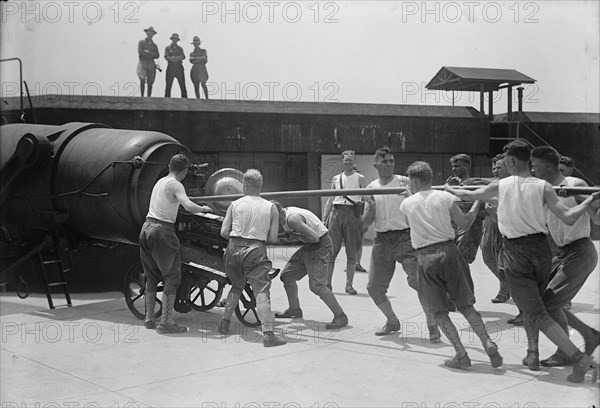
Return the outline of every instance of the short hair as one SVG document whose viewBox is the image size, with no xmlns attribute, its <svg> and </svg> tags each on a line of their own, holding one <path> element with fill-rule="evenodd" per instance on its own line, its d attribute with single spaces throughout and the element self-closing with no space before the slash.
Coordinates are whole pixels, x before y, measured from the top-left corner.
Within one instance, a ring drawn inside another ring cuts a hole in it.
<svg viewBox="0 0 600 408">
<path fill-rule="evenodd" d="M 568 167 L 574 167 L 574 160 L 571 158 L 567 156 L 562 156 L 561 154 L 560 159 L 560 163 L 558 164 L 562 164 Z"/>
<path fill-rule="evenodd" d="M 452 164 L 458 161 L 461 161 L 468 165 L 470 168 L 471 164 L 471 158 L 469 155 L 465 154 L 458 154 L 456 155 L 451 157 L 450 159 L 450 163 Z"/>
<path fill-rule="evenodd" d="M 376 151 L 374 154 L 374 161 L 377 161 L 378 158 L 383 158 L 387 155 L 392 155 L 394 154 L 389 147 L 385 146 L 383 146 L 376 150 Z"/>
<path fill-rule="evenodd" d="M 183 154 L 177 154 L 171 157 L 169 164 L 169 171 L 177 172 L 178 173 L 185 170 L 189 168 L 191 163 L 187 156 Z"/>
<path fill-rule="evenodd" d="M 422 161 L 416 161 L 409 166 L 407 170 L 408 177 L 411 178 L 417 179 L 425 183 L 430 183 L 433 178 L 433 172 L 429 163 Z"/>
<path fill-rule="evenodd" d="M 356 154 L 354 150 L 346 150 L 341 153 L 342 160 L 345 156 L 349 155 L 355 158 Z"/>
<path fill-rule="evenodd" d="M 250 185 L 258 188 L 262 187 L 263 182 L 263 178 L 261 172 L 257 169 L 249 169 L 244 173 L 243 178 L 243 182 Z"/>
<path fill-rule="evenodd" d="M 502 153 L 495 155 L 492 159 L 492 164 L 494 164 L 498 162 L 499 160 L 503 160 L 505 158 L 505 154 L 503 153 Z"/>
<path fill-rule="evenodd" d="M 526 142 L 519 140 L 515 140 L 505 145 L 503 149 L 506 156 L 510 155 L 520 161 L 527 162 L 530 160 L 530 146 Z"/>
<path fill-rule="evenodd" d="M 560 154 L 553 148 L 549 146 L 540 146 L 534 148 L 531 152 L 531 157 L 534 158 L 539 159 L 551 165 L 557 169 L 559 165 L 560 161 Z"/>
</svg>

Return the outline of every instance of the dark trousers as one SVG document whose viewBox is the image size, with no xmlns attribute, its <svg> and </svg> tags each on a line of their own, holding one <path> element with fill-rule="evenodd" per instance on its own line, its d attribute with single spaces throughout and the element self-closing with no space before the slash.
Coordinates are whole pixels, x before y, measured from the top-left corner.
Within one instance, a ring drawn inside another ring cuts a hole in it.
<svg viewBox="0 0 600 408">
<path fill-rule="evenodd" d="M 500 252 L 502 243 L 502 237 L 499 231 L 497 223 L 493 221 L 490 217 L 485 217 L 483 224 L 483 231 L 481 243 L 482 258 L 486 265 L 498 279 L 500 283 L 500 292 L 508 291 L 508 284 L 503 270 L 499 261 Z"/>
<path fill-rule="evenodd" d="M 208 99 L 208 89 L 206 83 L 208 79 L 208 74 L 206 71 L 206 67 L 198 64 L 194 64 L 191 70 L 190 75 L 194 88 L 196 98 L 200 99 L 200 93 L 199 89 L 201 84 L 204 94 L 205 98 Z"/>
<path fill-rule="evenodd" d="M 407 276 L 408 285 L 417 291 L 417 260 L 415 252 L 411 245 L 409 229 L 395 231 L 377 232 L 373 244 L 372 253 L 367 290 L 376 305 L 382 304 L 388 300 L 387 293 L 396 268 L 396 262 L 400 262 Z"/>
<path fill-rule="evenodd" d="M 177 79 L 180 87 L 181 93 L 181 98 L 187 98 L 187 92 L 185 82 L 184 69 L 181 64 L 177 64 L 169 63 L 166 72 L 166 80 L 165 97 L 171 97 L 171 90 L 174 79 Z"/>
<path fill-rule="evenodd" d="M 449 241 L 435 244 L 416 250 L 418 265 L 418 278 L 417 282 L 419 299 L 424 310 L 432 314 L 447 313 L 447 303 L 446 296 L 448 295 L 458 309 L 463 309 L 473 305 L 475 301 L 474 295 L 468 284 L 464 270 L 468 265 L 462 257 L 453 241 Z"/>
<path fill-rule="evenodd" d="M 547 286 L 551 269 L 551 263 L 552 257 L 546 236 L 542 234 L 535 234 L 515 239 L 503 239 L 501 255 L 501 261 L 505 271 L 511 294 L 518 308 L 523 311 L 525 317 L 530 319 L 534 322 L 540 322 L 546 320 L 548 314 L 542 298 Z"/>
<path fill-rule="evenodd" d="M 154 293 L 160 280 L 164 280 L 164 293 L 171 294 L 176 294 L 177 289 L 181 282 L 181 271 L 180 244 L 175 232 L 173 224 L 148 218 L 143 225 L 139 236 L 140 254 L 141 260 L 146 278 L 146 290 Z"/>
<path fill-rule="evenodd" d="M 308 274 L 309 280 L 309 287 L 312 292 L 317 295 L 326 287 L 327 283 L 329 266 L 333 261 L 333 244 L 328 232 L 320 238 L 319 243 L 313 244 L 305 244 L 298 249 L 287 262 L 281 274 L 281 279 L 284 285 L 298 281 Z"/>
<path fill-rule="evenodd" d="M 474 285 L 471 274 L 469 265 L 473 263 L 476 257 L 477 252 L 481 242 L 483 230 L 483 219 L 478 215 L 472 224 L 469 230 L 465 231 L 457 228 L 455 242 L 459 252 L 467 264 L 467 267 L 463 269 L 467 283 L 472 292 L 474 292 Z"/>
<path fill-rule="evenodd" d="M 582 238 L 557 249 L 557 254 L 552 261 L 552 270 L 547 288 L 543 295 L 542 299 L 551 317 L 567 332 L 567 319 L 562 308 L 569 303 L 579 291 L 589 276 L 594 270 L 598 260 L 598 254 L 592 241 L 590 238 Z"/>
<path fill-rule="evenodd" d="M 242 290 L 248 281 L 255 295 L 261 292 L 269 291 L 271 284 L 268 274 L 272 267 L 272 262 L 268 259 L 266 247 L 264 242 L 255 240 L 235 237 L 231 237 L 228 243 L 227 250 L 224 257 L 226 273 L 235 289 Z"/>
</svg>

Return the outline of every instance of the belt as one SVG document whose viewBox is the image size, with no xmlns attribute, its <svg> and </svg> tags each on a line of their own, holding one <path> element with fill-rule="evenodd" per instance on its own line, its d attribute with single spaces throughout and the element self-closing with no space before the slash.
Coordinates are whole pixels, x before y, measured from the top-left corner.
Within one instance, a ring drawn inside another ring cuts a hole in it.
<svg viewBox="0 0 600 408">
<path fill-rule="evenodd" d="M 513 243 L 522 241 L 526 241 L 532 239 L 547 238 L 546 234 L 542 233 L 534 233 L 536 234 L 531 234 L 515 238 L 510 238 L 504 237 L 504 239 L 508 242 Z"/>
<path fill-rule="evenodd" d="M 174 227 L 174 223 L 172 223 L 164 221 L 151 217 L 146 217 L 146 222 L 155 223 L 167 226 Z"/>
<path fill-rule="evenodd" d="M 577 246 L 591 239 L 588 237 L 584 237 L 579 239 L 578 239 L 571 242 L 562 246 L 558 247 L 559 250 L 564 251 L 569 249 L 569 248 Z"/>
<path fill-rule="evenodd" d="M 389 230 L 381 232 L 377 231 L 375 232 L 378 234 L 383 234 L 400 233 L 405 233 L 410 231 L 410 228 L 404 228 L 406 229 L 396 230 Z"/>
<path fill-rule="evenodd" d="M 349 204 L 350 205 L 340 204 L 334 204 L 333 207 L 337 209 L 342 208 L 353 208 L 354 206 L 355 205 Z"/>
<path fill-rule="evenodd" d="M 234 242 L 235 243 L 256 243 L 265 244 L 265 241 L 256 239 L 252 239 L 241 237 L 237 237 L 233 236 L 235 237 L 230 237 L 230 241 Z"/>
<path fill-rule="evenodd" d="M 419 250 L 423 250 L 428 249 L 428 250 L 432 249 L 436 247 L 440 247 L 445 246 L 449 244 L 454 244 L 456 243 L 452 240 L 448 240 L 448 241 L 439 242 L 424 246 L 415 249 L 418 251 Z"/>
</svg>

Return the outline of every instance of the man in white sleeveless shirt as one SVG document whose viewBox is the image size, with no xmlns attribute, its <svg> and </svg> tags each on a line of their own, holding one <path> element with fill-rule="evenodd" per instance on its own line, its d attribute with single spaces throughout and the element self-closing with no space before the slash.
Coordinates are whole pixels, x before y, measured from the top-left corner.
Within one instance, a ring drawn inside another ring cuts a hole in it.
<svg viewBox="0 0 600 408">
<path fill-rule="evenodd" d="M 229 240 L 225 255 L 225 263 L 226 273 L 233 285 L 228 295 L 222 321 L 218 331 L 223 334 L 229 333 L 232 314 L 239 301 L 243 289 L 248 281 L 256 299 L 256 308 L 262 327 L 264 347 L 280 346 L 287 343 L 274 335 L 274 321 L 270 304 L 270 290 L 271 282 L 269 275 L 273 264 L 267 257 L 266 243 L 275 243 L 277 240 L 279 225 L 277 209 L 271 202 L 260 197 L 263 181 L 261 173 L 254 168 L 246 171 L 243 177 L 243 189 L 245 196 L 232 202 L 228 208 L 221 229 L 221 236 Z"/>
<path fill-rule="evenodd" d="M 447 294 L 463 315 L 480 340 L 494 368 L 502 366 L 502 358 L 499 353 L 497 345 L 490 339 L 481 316 L 474 307 L 475 299 L 464 270 L 468 264 L 460 253 L 455 242 L 455 232 L 452 222 L 465 231 L 469 229 L 477 215 L 479 202 L 475 201 L 465 215 L 457 204 L 456 198 L 446 192 L 431 189 L 433 171 L 427 162 L 417 161 L 410 165 L 407 171 L 412 195 L 403 200 L 399 209 L 406 215 L 410 228 L 411 245 L 416 251 L 418 266 L 418 279 L 417 283 L 419 299 L 424 309 L 433 315 L 437 323 L 457 352 L 453 359 L 445 360 L 445 366 L 462 369 L 471 366 L 471 362 L 454 324 L 450 319 L 447 306 Z"/>
<path fill-rule="evenodd" d="M 341 195 L 334 197 L 330 197 L 326 203 L 322 218 L 329 229 L 333 243 L 333 254 L 334 260 L 329 267 L 328 285 L 330 289 L 336 259 L 344 241 L 347 259 L 346 270 L 346 281 L 345 292 L 352 295 L 357 295 L 356 291 L 353 287 L 353 282 L 357 260 L 357 254 L 360 249 L 363 234 L 361 214 L 356 214 L 355 205 L 362 202 L 362 196 L 353 196 Z M 342 153 L 344 171 L 332 178 L 332 189 L 349 189 L 366 188 L 366 178 L 354 169 L 355 152 L 349 150 Z"/>
<path fill-rule="evenodd" d="M 564 307 L 574 298 L 596 266 L 598 259 L 598 254 L 590 237 L 590 215 L 594 214 L 593 206 L 600 203 L 596 200 L 588 209 L 586 213 L 571 226 L 564 223 L 550 211 L 546 211 L 546 222 L 551 236 L 558 247 L 557 252 L 552 261 L 552 270 L 547 288 L 542 298 L 549 314 L 563 329 L 568 336 L 568 326 L 573 327 L 581 334 L 585 342 L 585 353 L 591 355 L 600 342 L 600 332 L 588 326 L 582 322 Z M 556 150 L 549 146 L 535 147 L 531 152 L 532 160 L 532 170 L 537 176 L 555 186 L 580 187 L 588 187 L 587 183 L 579 178 L 562 176 L 559 170 L 560 156 Z M 559 349 L 552 356 L 539 362 L 543 366 L 563 366 L 571 364 L 569 357 Z M 583 198 L 579 196 L 570 196 L 559 199 L 569 208 L 576 206 Z"/>
<path fill-rule="evenodd" d="M 540 330 L 574 362 L 573 372 L 566 379 L 571 382 L 582 382 L 593 361 L 592 357 L 583 353 L 574 345 L 561 327 L 549 315 L 544 305 L 542 297 L 546 289 L 551 269 L 551 253 L 547 238 L 548 229 L 546 225 L 545 206 L 561 220 L 572 226 L 586 211 L 591 202 L 600 196 L 595 193 L 576 206 L 569 208 L 561 201 L 550 184 L 543 180 L 530 176 L 530 150 L 528 144 L 516 139 L 505 146 L 505 164 L 512 175 L 474 191 L 455 190 L 446 184 L 447 190 L 464 200 L 491 200 L 498 196 L 498 225 L 503 238 L 501 257 L 513 298 L 516 304 L 523 313 L 525 330 L 528 342 L 528 352 L 522 363 L 532 370 L 539 370 L 538 338 Z"/>
<path fill-rule="evenodd" d="M 469 265 L 474 262 L 482 238 L 483 228 L 483 223 L 486 213 L 482 205 L 475 220 L 468 231 L 457 228 L 456 239 L 458 250 Z M 451 169 L 455 176 L 451 177 L 447 180 L 447 184 L 468 185 L 481 185 L 488 184 L 487 180 L 479 178 L 471 177 L 470 173 L 471 167 L 471 156 L 464 154 L 458 154 L 450 158 Z M 470 270 L 467 270 L 467 280 L 473 291 L 474 288 Z M 459 202 L 459 207 L 467 212 L 471 204 L 467 203 L 463 204 Z"/>
<path fill-rule="evenodd" d="M 492 299 L 492 303 L 505 303 L 510 297 L 508 284 L 498 261 L 501 243 L 501 235 L 498 229 L 496 207 L 489 204 L 485 204 L 486 215 L 483 221 L 483 226 L 482 239 L 480 244 L 483 260 L 486 265 L 499 280 L 499 290 L 496 296 Z M 497 180 L 509 175 L 503 163 L 504 157 L 503 153 L 492 158 L 492 171 L 493 177 Z"/>
<path fill-rule="evenodd" d="M 500 289 L 496 297 L 491 300 L 494 303 L 505 303 L 510 297 L 510 290 L 502 264 L 500 255 L 502 247 L 502 236 L 498 228 L 497 206 L 497 202 L 493 203 L 485 203 L 485 209 L 487 214 L 484 220 L 484 231 L 481 244 L 482 257 L 485 263 L 499 280 L 500 284 Z M 504 162 L 505 154 L 501 153 L 495 157 L 496 161 L 492 169 L 492 172 L 496 180 L 510 176 Z M 523 326 L 523 319 L 521 311 L 517 315 L 507 320 L 507 323 L 517 326 Z"/>
<path fill-rule="evenodd" d="M 139 238 L 141 260 L 146 277 L 145 294 L 146 315 L 144 323 L 146 328 L 152 329 L 156 327 L 154 320 L 157 286 L 160 280 L 164 280 L 164 288 L 162 298 L 163 311 L 161 320 L 157 328 L 158 333 L 179 333 L 186 332 L 188 328 L 178 325 L 172 318 L 177 289 L 181 281 L 180 243 L 175 233 L 174 225 L 180 205 L 190 212 L 208 212 L 212 211 L 209 207 L 197 205 L 189 199 L 181 182 L 186 177 L 190 163 L 189 159 L 183 154 L 177 154 L 172 157 L 169 164 L 169 174 L 158 180 L 152 191 L 148 213 L 145 222 L 142 227 Z"/>
<path fill-rule="evenodd" d="M 381 329 L 375 332 L 376 336 L 388 335 L 401 329 L 401 324 L 390 303 L 387 294 L 396 266 L 396 262 L 401 263 L 407 278 L 408 284 L 412 289 L 417 290 L 417 260 L 414 250 L 411 245 L 409 224 L 405 214 L 400 211 L 400 205 L 410 192 L 406 194 L 387 194 L 368 196 L 364 219 L 364 225 L 369 225 L 374 222 L 374 227 L 376 234 L 373 244 L 367 291 L 376 305 L 386 317 L 386 323 Z M 389 188 L 408 187 L 409 177 L 394 174 L 395 164 L 394 153 L 385 145 L 374 153 L 374 166 L 377 170 L 379 178 L 370 183 L 366 188 Z M 426 309 L 425 311 L 430 341 L 435 343 L 440 341 L 440 333 L 433 317 Z"/>
<path fill-rule="evenodd" d="M 574 168 L 574 160 L 571 158 L 567 156 L 561 156 L 560 159 L 559 170 L 560 174 L 564 176 L 565 177 L 572 176 L 572 175 Z"/>
<path fill-rule="evenodd" d="M 348 325 L 348 318 L 332 292 L 327 286 L 329 265 L 333 260 L 333 244 L 328 230 L 317 216 L 307 209 L 292 207 L 283 208 L 278 202 L 274 202 L 279 212 L 279 222 L 284 231 L 291 237 L 304 243 L 290 258 L 281 272 L 281 278 L 288 298 L 289 308 L 283 312 L 274 314 L 278 318 L 301 318 L 303 314 L 299 303 L 297 282 L 308 274 L 310 290 L 319 297 L 327 305 L 334 315 L 333 322 L 326 324 L 326 329 L 338 329 Z"/>
</svg>

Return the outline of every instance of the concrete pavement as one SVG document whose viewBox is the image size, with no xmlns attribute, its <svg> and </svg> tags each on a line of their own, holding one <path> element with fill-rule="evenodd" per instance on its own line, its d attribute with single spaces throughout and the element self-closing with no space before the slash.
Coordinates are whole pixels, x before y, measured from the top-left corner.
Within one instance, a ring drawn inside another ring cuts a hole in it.
<svg viewBox="0 0 600 408">
<path fill-rule="evenodd" d="M 373 336 L 385 320 L 366 292 L 367 273 L 357 273 L 355 279 L 356 297 L 343 293 L 345 257 L 342 249 L 334 275 L 334 291 L 349 318 L 349 326 L 338 331 L 324 330 L 332 316 L 320 299 L 309 291 L 307 278 L 299 282 L 303 319 L 276 319 L 276 331 L 288 340 L 287 346 L 263 349 L 260 332 L 232 321 L 233 334 L 223 338 L 216 329 L 222 313 L 222 308 L 176 315 L 177 321 L 191 329 L 184 335 L 162 335 L 147 329 L 128 310 L 121 292 L 73 294 L 73 307 L 48 310 L 45 296 L 37 293 L 22 301 L 13 293 L 0 294 L 1 346 L 0 399 L 3 408 L 112 407 L 195 407 L 218 408 L 306 407 L 321 408 L 354 407 L 514 407 L 590 407 L 599 404 L 599 384 L 588 374 L 584 383 L 574 384 L 565 381 L 572 367 L 544 369 L 534 372 L 521 365 L 526 349 L 525 330 L 504 323 L 517 311 L 513 303 L 493 304 L 489 301 L 497 293 L 497 280 L 483 264 L 480 253 L 472 267 L 477 301 L 476 305 L 504 359 L 504 366 L 493 370 L 479 341 L 458 312 L 449 316 L 457 324 L 473 364 L 469 370 L 447 369 L 442 362 L 455 353 L 445 338 L 441 344 L 429 344 L 424 316 L 415 292 L 408 287 L 404 272 L 399 264 L 389 293 L 393 306 L 402 323 L 402 333 L 381 337 Z M 599 329 L 599 273 L 598 266 L 574 301 L 572 309 L 587 324 Z M 277 278 L 273 283 L 271 298 L 273 312 L 288 308 L 282 282 Z M 269 251 L 276 267 L 282 267 L 292 248 L 274 248 Z M 540 338 L 540 356 L 545 359 L 556 349 L 542 334 Z M 366 245 L 362 265 L 368 265 L 371 247 Z M 583 342 L 578 333 L 570 333 L 574 342 L 582 348 Z M 55 295 L 55 304 L 62 305 L 60 295 Z"/>
</svg>

